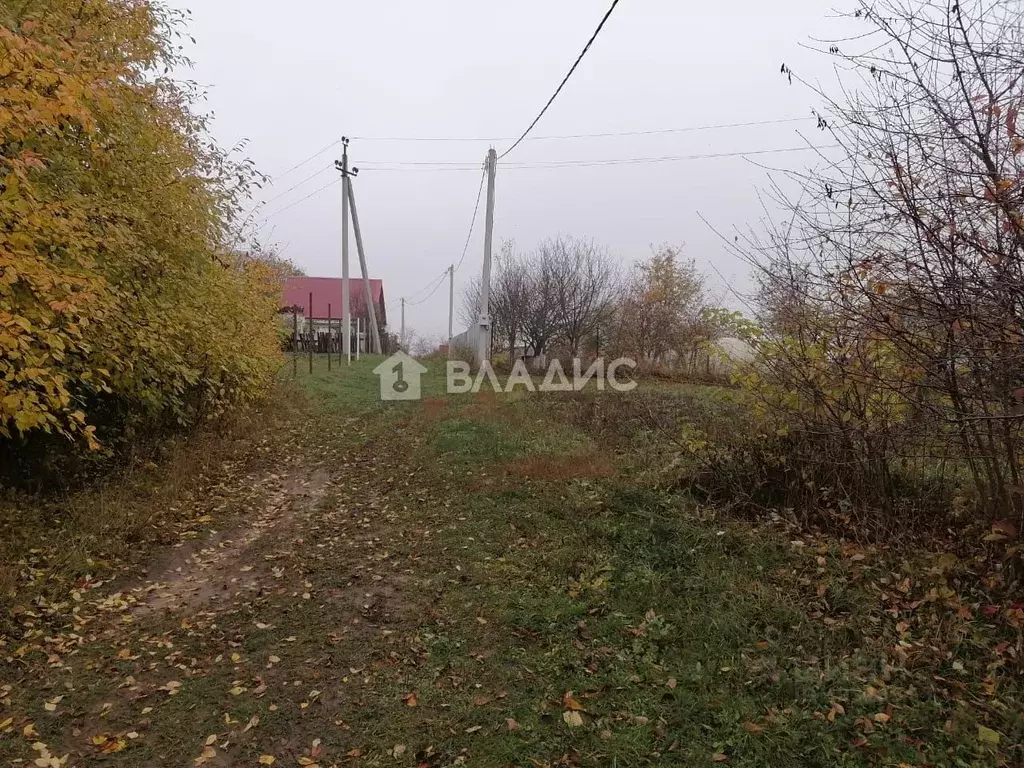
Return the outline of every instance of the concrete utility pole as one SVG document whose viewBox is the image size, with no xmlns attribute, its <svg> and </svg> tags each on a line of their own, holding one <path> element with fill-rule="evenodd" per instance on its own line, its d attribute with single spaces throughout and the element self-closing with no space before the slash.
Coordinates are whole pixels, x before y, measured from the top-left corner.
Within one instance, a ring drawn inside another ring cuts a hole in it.
<svg viewBox="0 0 1024 768">
<path fill-rule="evenodd" d="M 490 359 L 490 333 L 491 321 L 489 311 L 490 285 L 494 212 L 495 182 L 497 155 L 493 147 L 488 153 L 486 165 L 487 177 L 487 201 L 484 246 L 484 257 L 481 290 L 478 349 L 478 362 L 481 366 Z"/>
<path fill-rule="evenodd" d="M 341 161 L 335 161 L 335 168 L 341 172 L 343 179 L 342 225 L 342 323 L 343 327 L 342 348 L 342 354 L 351 364 L 351 315 L 349 279 L 350 275 L 348 250 L 349 246 L 349 201 L 350 177 L 358 174 L 358 169 L 354 168 L 350 172 L 348 166 L 348 149 L 349 141 L 348 137 L 342 137 L 343 149 L 343 157 Z"/>
<path fill-rule="evenodd" d="M 348 139 L 343 139 L 343 147 L 342 173 L 343 177 L 343 205 L 342 214 L 343 218 L 342 271 L 342 311 L 345 334 L 343 338 L 343 352 L 350 364 L 351 361 L 351 350 L 350 325 L 351 321 L 349 281 L 350 277 L 349 260 L 349 198 L 347 192 L 349 186 L 348 171 Z"/>
<path fill-rule="evenodd" d="M 405 298 L 401 298 L 401 320 L 400 343 L 400 347 L 404 348 L 405 340 L 405 310 L 406 302 Z"/>
<path fill-rule="evenodd" d="M 354 193 L 354 188 L 351 182 L 348 186 L 348 196 L 351 209 L 352 220 L 363 280 L 365 302 L 367 309 L 370 336 L 368 338 L 372 340 L 372 353 L 377 354 L 382 354 L 382 348 L 376 314 L 376 309 L 372 300 L 370 281 L 368 275 L 367 265 Z"/>
<path fill-rule="evenodd" d="M 450 360 L 453 356 L 452 344 L 453 346 L 453 325 L 454 303 L 454 265 L 450 265 L 449 270 L 449 308 L 448 331 L 448 357 Z"/>
</svg>

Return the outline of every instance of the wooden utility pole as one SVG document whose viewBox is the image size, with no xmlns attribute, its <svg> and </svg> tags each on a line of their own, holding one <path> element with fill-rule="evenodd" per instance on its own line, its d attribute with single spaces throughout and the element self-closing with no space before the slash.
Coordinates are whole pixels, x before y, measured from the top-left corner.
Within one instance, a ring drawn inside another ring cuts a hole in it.
<svg viewBox="0 0 1024 768">
<path fill-rule="evenodd" d="M 489 311 L 490 287 L 495 194 L 495 182 L 497 155 L 493 147 L 488 154 L 486 163 L 487 181 L 487 200 L 484 245 L 484 257 L 481 290 L 478 345 L 477 356 L 478 364 L 482 366 L 490 357 L 490 335 L 491 321 Z"/>
<path fill-rule="evenodd" d="M 448 357 L 450 360 L 453 356 L 453 324 L 454 302 L 454 265 L 450 265 L 449 270 L 449 308 L 448 331 Z"/>
<path fill-rule="evenodd" d="M 405 298 L 401 298 L 401 321 L 400 344 L 399 343 L 400 348 L 404 348 L 405 340 L 405 310 L 406 302 Z"/>
<path fill-rule="evenodd" d="M 353 187 L 350 182 L 348 186 L 348 195 L 355 237 L 363 279 L 365 304 L 367 308 L 369 329 L 369 338 L 372 342 L 372 353 L 377 354 L 383 354 L 376 315 L 376 309 L 372 300 L 370 281 L 368 275 L 367 265 L 359 221 Z"/>
</svg>

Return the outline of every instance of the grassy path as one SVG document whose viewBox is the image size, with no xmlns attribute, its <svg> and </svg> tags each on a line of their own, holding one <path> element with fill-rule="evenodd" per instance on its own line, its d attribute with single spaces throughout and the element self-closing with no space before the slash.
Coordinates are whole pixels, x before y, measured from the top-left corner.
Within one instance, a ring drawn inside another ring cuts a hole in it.
<svg viewBox="0 0 1024 768">
<path fill-rule="evenodd" d="M 66 601 L 32 605 L 20 617 L 20 633 L 0 640 L 0 761 L 9 765 L 216 766 L 1004 765 L 1020 757 L 1021 720 L 1014 689 L 985 698 L 982 674 L 991 664 L 983 641 L 937 609 L 935 618 L 957 652 L 970 649 L 978 666 L 960 670 L 898 626 L 899 603 L 876 580 L 888 572 L 870 553 L 811 541 L 794 543 L 774 530 L 717 522 L 705 512 L 635 481 L 626 457 L 611 455 L 580 430 L 552 418 L 542 403 L 524 398 L 445 399 L 428 397 L 440 384 L 434 373 L 423 404 L 381 406 L 368 360 L 344 377 L 321 370 L 305 383 L 314 401 L 288 459 L 256 472 L 247 480 L 247 508 L 242 519 L 204 520 L 204 535 L 157 558 L 146 579 L 123 582 L 119 591 L 82 589 Z M 896 617 L 880 618 L 879 605 L 897 605 Z M 934 588 L 925 578 L 912 591 Z"/>
</svg>

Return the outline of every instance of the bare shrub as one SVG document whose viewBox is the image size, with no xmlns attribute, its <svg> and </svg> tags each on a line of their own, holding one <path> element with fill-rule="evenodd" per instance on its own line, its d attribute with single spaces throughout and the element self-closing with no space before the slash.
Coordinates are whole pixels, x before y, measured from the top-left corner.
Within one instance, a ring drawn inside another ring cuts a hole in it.
<svg viewBox="0 0 1024 768">
<path fill-rule="evenodd" d="M 971 0 L 960 2 L 885 0 L 861 5 L 849 18 L 856 32 L 827 48 L 842 76 L 841 100 L 808 83 L 825 103 L 818 126 L 839 147 L 815 171 L 796 175 L 802 194 L 794 204 L 776 188 L 777 198 L 789 207 L 791 220 L 763 236 L 751 236 L 736 247 L 758 270 L 763 327 L 760 363 L 748 374 L 749 389 L 766 410 L 779 417 L 781 436 L 807 450 L 785 447 L 787 461 L 803 463 L 814 482 L 829 482 L 842 497 L 872 504 L 891 514 L 899 512 L 908 493 L 907 478 L 931 488 L 956 486 L 958 503 L 966 497 L 989 517 L 1022 517 L 1021 419 L 1024 415 L 1024 220 L 1021 215 L 1024 138 L 1018 132 L 1017 115 L 1024 92 L 1024 45 L 1021 4 L 1004 0 Z M 798 74 L 783 68 L 789 79 L 802 82 Z"/>
</svg>

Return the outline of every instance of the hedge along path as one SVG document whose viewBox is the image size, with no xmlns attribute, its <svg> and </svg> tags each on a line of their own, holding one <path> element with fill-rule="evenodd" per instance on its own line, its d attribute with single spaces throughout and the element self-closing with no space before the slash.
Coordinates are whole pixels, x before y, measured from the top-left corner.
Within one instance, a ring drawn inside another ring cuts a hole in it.
<svg viewBox="0 0 1024 768">
<path fill-rule="evenodd" d="M 255 176 L 249 162 L 235 160 L 210 141 L 194 89 L 165 75 L 186 63 L 175 51 L 183 20 L 178 13 L 146 1 L 128 3 L 106 0 L 50 0 L 6 5 L 0 10 L 0 61 L 4 61 L 5 98 L 0 106 L 0 441 L 26 440 L 42 433 L 65 436 L 96 450 L 108 438 L 96 429 L 185 424 L 263 395 L 281 359 L 274 320 L 280 297 L 272 271 L 236 253 L 231 221 Z M 55 450 L 69 451 L 67 442 L 54 441 Z"/>
</svg>

